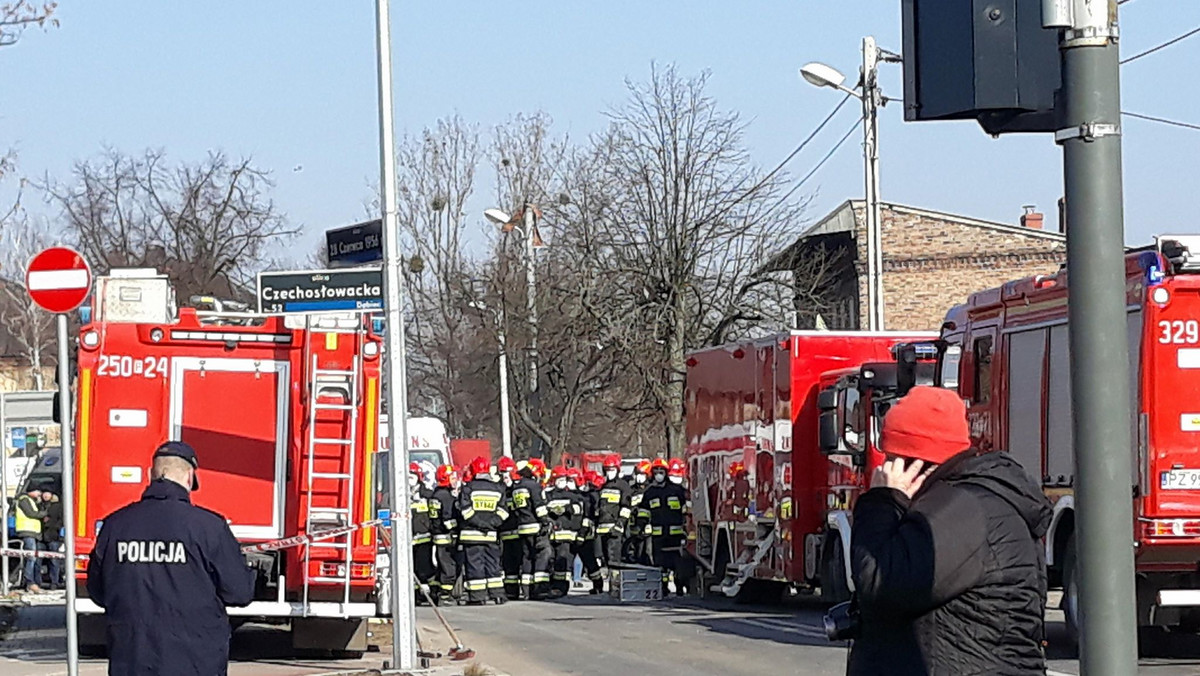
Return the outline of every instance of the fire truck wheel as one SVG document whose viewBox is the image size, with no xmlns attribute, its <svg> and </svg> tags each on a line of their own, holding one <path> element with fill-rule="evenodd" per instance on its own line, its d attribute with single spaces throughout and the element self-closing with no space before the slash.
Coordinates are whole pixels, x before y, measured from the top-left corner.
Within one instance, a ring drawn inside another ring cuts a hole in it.
<svg viewBox="0 0 1200 676">
<path fill-rule="evenodd" d="M 1078 577 L 1076 546 L 1076 538 L 1073 532 L 1069 537 L 1064 553 L 1062 570 L 1063 582 L 1063 588 L 1062 609 L 1064 614 L 1068 637 L 1072 646 L 1077 646 L 1079 637 L 1079 600 Z"/>
<path fill-rule="evenodd" d="M 832 605 L 849 600 L 850 596 L 849 586 L 847 581 L 842 541 L 837 531 L 830 531 L 825 535 L 821 550 L 820 587 L 820 597 L 822 602 Z"/>
</svg>

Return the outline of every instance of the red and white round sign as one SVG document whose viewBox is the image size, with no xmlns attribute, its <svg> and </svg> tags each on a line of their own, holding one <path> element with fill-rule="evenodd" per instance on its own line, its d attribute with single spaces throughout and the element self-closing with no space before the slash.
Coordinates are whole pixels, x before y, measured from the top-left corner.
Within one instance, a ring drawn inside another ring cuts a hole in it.
<svg viewBox="0 0 1200 676">
<path fill-rule="evenodd" d="M 90 292 L 92 279 L 89 267 L 81 254 L 69 248 L 63 247 L 51 247 L 34 256 L 29 265 L 26 276 L 26 287 L 32 300 L 40 307 L 50 312 L 61 313 L 69 312 L 82 304 Z"/>
</svg>

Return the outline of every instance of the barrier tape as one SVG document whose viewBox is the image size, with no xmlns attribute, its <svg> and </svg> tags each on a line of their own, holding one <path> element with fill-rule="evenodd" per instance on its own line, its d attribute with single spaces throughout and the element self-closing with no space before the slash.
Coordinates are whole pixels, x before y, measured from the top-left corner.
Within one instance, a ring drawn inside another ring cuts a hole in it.
<svg viewBox="0 0 1200 676">
<path fill-rule="evenodd" d="M 360 529 L 378 526 L 384 523 L 384 519 L 374 519 L 362 523 L 349 525 L 323 531 L 313 534 L 304 534 L 267 542 L 241 546 L 241 552 L 248 553 L 274 551 L 285 549 L 302 545 L 307 543 L 318 542 L 346 535 Z M 65 559 L 65 553 L 54 551 L 0 548 L 0 556 L 27 559 L 34 558 Z M 86 554 L 78 554 L 74 557 L 79 560 L 86 560 L 90 556 Z"/>
</svg>

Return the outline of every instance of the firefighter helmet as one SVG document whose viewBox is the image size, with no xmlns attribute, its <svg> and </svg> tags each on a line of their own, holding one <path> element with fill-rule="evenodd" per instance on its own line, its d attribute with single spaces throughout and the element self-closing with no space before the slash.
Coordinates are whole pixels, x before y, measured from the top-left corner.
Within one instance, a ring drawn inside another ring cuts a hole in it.
<svg viewBox="0 0 1200 676">
<path fill-rule="evenodd" d="M 606 481 L 605 477 L 601 474 L 597 472 L 592 472 L 591 474 L 590 481 L 594 487 L 598 489 L 602 489 L 605 485 Z"/>
<path fill-rule="evenodd" d="M 519 478 L 515 461 L 511 458 L 503 455 L 496 463 L 498 473 L 502 476 L 506 474 L 515 479 Z"/>
<path fill-rule="evenodd" d="M 610 469 L 619 469 L 621 464 L 621 457 L 616 453 L 605 455 L 603 462 L 603 467 L 605 470 Z"/>
<path fill-rule="evenodd" d="M 747 472 L 743 462 L 738 461 L 730 464 L 729 473 L 732 478 L 737 479 L 746 476 Z"/>
<path fill-rule="evenodd" d="M 670 476 L 682 477 L 686 475 L 686 465 L 682 459 L 678 458 L 673 458 L 669 461 L 668 470 Z"/>
<path fill-rule="evenodd" d="M 456 469 L 451 465 L 447 464 L 439 466 L 436 472 L 436 479 L 438 486 L 445 487 L 450 487 L 452 484 L 454 476 L 457 474 Z"/>
<path fill-rule="evenodd" d="M 490 474 L 491 470 L 491 465 L 490 461 L 487 457 L 481 456 L 472 460 L 470 464 L 470 470 L 473 478 L 479 478 Z"/>
<path fill-rule="evenodd" d="M 567 467 L 560 465 L 554 467 L 551 473 L 551 479 L 568 478 L 569 474 L 569 471 Z"/>
<path fill-rule="evenodd" d="M 424 473 L 422 468 L 420 464 L 415 461 L 411 461 L 409 467 L 409 473 L 417 475 L 419 480 L 424 480 Z"/>
<path fill-rule="evenodd" d="M 582 480 L 582 471 L 578 468 L 572 467 L 567 470 L 568 477 L 578 483 Z"/>
<path fill-rule="evenodd" d="M 660 470 L 669 471 L 669 464 L 665 459 L 661 458 L 657 458 L 651 462 L 649 468 L 651 472 L 656 470 Z"/>
<path fill-rule="evenodd" d="M 544 461 L 539 458 L 531 458 L 528 462 L 533 471 L 533 472 L 536 477 L 545 477 L 547 473 L 547 469 Z"/>
<path fill-rule="evenodd" d="M 636 474 L 638 473 L 649 476 L 651 466 L 651 462 L 647 460 L 642 460 L 636 465 L 634 470 Z"/>
</svg>

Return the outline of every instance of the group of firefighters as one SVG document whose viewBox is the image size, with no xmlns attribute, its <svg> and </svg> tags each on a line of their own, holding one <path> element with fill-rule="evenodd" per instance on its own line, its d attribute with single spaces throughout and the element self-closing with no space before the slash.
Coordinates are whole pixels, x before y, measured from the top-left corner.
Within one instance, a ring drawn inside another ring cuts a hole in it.
<svg viewBox="0 0 1200 676">
<path fill-rule="evenodd" d="M 685 554 L 685 512 L 688 507 L 685 464 L 679 459 L 643 461 L 633 471 L 632 482 L 621 476 L 621 457 L 614 453 L 604 458 L 601 473 L 559 466 L 549 470 L 541 459 L 524 460 L 476 458 L 460 471 L 449 464 L 438 467 L 431 483 L 420 463 L 409 464 L 414 570 L 419 586 L 418 600 L 426 596 L 435 603 L 464 594 L 467 605 L 502 604 L 509 600 L 540 600 L 564 597 L 570 589 L 577 556 L 591 585 L 591 595 L 604 592 L 604 569 L 625 564 L 651 565 L 663 569 L 662 594 L 666 598 L 672 578 L 678 595 L 686 594 L 690 577 L 680 563 Z"/>
</svg>

